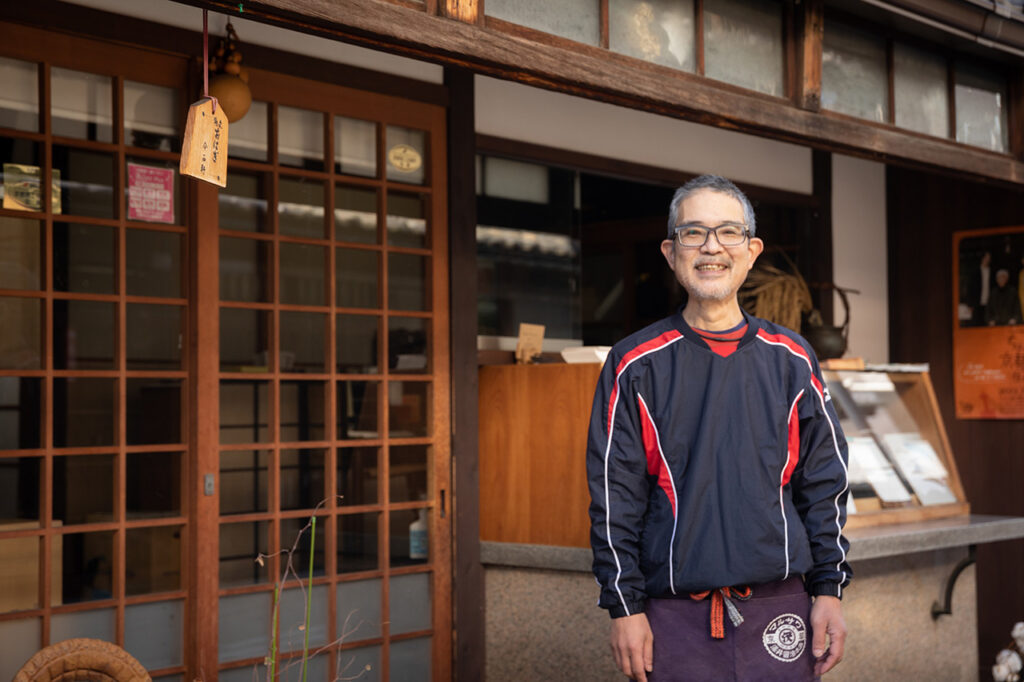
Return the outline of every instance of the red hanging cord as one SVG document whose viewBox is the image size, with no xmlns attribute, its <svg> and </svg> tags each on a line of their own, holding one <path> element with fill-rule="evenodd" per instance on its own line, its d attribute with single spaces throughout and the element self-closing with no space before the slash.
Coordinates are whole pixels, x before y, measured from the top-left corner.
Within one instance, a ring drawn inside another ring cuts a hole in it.
<svg viewBox="0 0 1024 682">
<path fill-rule="evenodd" d="M 203 8 L 203 13 L 203 64 L 202 68 L 203 72 L 204 91 L 203 89 L 204 98 L 208 98 L 212 100 L 212 113 L 216 114 L 217 102 L 217 98 L 209 96 L 208 91 L 209 60 L 208 53 L 208 18 L 207 9 Z"/>
</svg>

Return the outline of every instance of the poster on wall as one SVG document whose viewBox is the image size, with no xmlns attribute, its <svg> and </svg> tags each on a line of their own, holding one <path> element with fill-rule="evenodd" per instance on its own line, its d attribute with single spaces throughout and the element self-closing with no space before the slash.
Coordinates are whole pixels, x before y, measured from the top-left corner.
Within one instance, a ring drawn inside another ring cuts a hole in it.
<svg viewBox="0 0 1024 682">
<path fill-rule="evenodd" d="M 1024 419 L 1024 226 L 954 232 L 954 304 L 953 361 L 956 416 L 962 419 Z"/>
<path fill-rule="evenodd" d="M 128 162 L 128 219 L 133 220 L 173 224 L 174 220 L 173 194 L 174 190 L 174 172 L 172 168 L 153 167 Z"/>
</svg>

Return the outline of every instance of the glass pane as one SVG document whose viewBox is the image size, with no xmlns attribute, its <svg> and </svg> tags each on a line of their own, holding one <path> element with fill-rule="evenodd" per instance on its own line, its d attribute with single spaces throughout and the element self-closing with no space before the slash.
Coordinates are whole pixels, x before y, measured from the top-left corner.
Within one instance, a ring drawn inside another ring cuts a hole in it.
<svg viewBox="0 0 1024 682">
<path fill-rule="evenodd" d="M 429 516 L 429 509 L 423 508 L 416 510 L 395 510 L 390 512 L 390 558 L 392 567 L 397 567 L 428 563 L 430 551 Z"/>
<path fill-rule="evenodd" d="M 308 576 L 310 556 L 311 527 L 306 527 L 310 522 L 309 517 L 282 519 L 280 523 L 280 546 L 282 550 L 290 550 L 293 569 L 301 576 Z M 326 546 L 325 533 L 326 519 L 318 516 L 313 549 L 314 575 L 323 575 L 325 571 L 325 554 Z M 283 555 L 282 560 L 282 572 L 286 561 L 288 555 Z"/>
<path fill-rule="evenodd" d="M 221 237 L 220 242 L 220 298 L 224 300 L 254 302 L 269 302 L 271 293 L 268 279 L 270 268 L 270 244 L 261 240 Z"/>
<path fill-rule="evenodd" d="M 335 229 L 335 240 L 360 243 L 378 243 L 377 230 L 377 191 L 341 186 L 335 188 L 335 207 L 334 211 Z"/>
<path fill-rule="evenodd" d="M 183 134 L 179 124 L 178 92 L 174 89 L 151 84 L 126 80 L 123 87 L 124 104 L 125 141 L 127 145 L 164 151 L 180 151 Z"/>
<path fill-rule="evenodd" d="M 325 383 L 304 381 L 282 381 L 280 385 L 280 440 L 286 442 L 321 440 L 325 439 L 324 418 L 326 408 Z"/>
<path fill-rule="evenodd" d="M 129 528 L 126 532 L 125 587 L 128 596 L 178 590 L 182 588 L 181 573 L 181 526 L 164 526 L 147 528 Z"/>
<path fill-rule="evenodd" d="M 374 381 L 339 381 L 337 386 L 338 424 L 338 437 L 342 439 L 378 438 L 378 403 L 377 398 L 380 382 Z"/>
<path fill-rule="evenodd" d="M 426 132 L 395 126 L 388 126 L 386 131 L 387 137 L 386 144 L 387 178 L 393 181 L 414 184 L 424 184 L 427 163 Z"/>
<path fill-rule="evenodd" d="M 427 257 L 417 255 L 401 253 L 390 253 L 388 261 L 388 284 L 389 308 L 393 310 L 411 310 L 420 311 L 429 309 Z"/>
<path fill-rule="evenodd" d="M 59 369 L 114 369 L 115 323 L 114 319 L 116 304 L 96 301 L 68 300 L 54 300 L 53 305 L 54 353 L 54 368 Z"/>
<path fill-rule="evenodd" d="M 325 194 L 323 182 L 301 179 L 282 178 L 279 182 L 279 195 L 278 206 L 280 234 L 314 238 L 323 238 L 327 235 L 324 219 Z"/>
<path fill-rule="evenodd" d="M 0 193 L 3 197 L 2 208 L 7 209 L 29 211 L 42 211 L 42 202 L 40 182 L 41 145 L 30 140 L 0 137 L 0 157 L 2 172 L 0 187 Z M 55 175 L 51 180 L 51 201 L 53 212 L 60 213 L 59 178 Z"/>
<path fill-rule="evenodd" d="M 343 117 L 335 117 L 335 140 L 337 147 L 335 151 L 335 172 L 345 174 L 372 177 L 377 176 L 377 154 L 376 123 Z"/>
<path fill-rule="evenodd" d="M 321 646 L 327 642 L 328 633 L 327 629 L 328 621 L 327 609 L 328 605 L 328 591 L 326 586 L 313 586 L 311 592 L 295 587 L 286 590 L 281 593 L 279 609 L 279 629 L 280 637 L 279 651 L 284 652 L 303 650 L 305 634 L 306 610 L 307 595 L 310 599 L 308 642 L 311 648 Z M 303 567 L 295 566 L 302 577 L 308 576 L 308 564 Z M 309 679 L 318 681 L 324 679 L 322 675 L 318 678 L 310 675 Z"/>
<path fill-rule="evenodd" d="M 347 643 L 381 635 L 381 579 L 371 579 L 351 582 L 338 582 L 336 596 L 337 632 L 343 641 Z"/>
<path fill-rule="evenodd" d="M 693 0 L 609 0 L 609 48 L 613 51 L 662 65 L 691 72 L 695 70 L 695 37 Z"/>
<path fill-rule="evenodd" d="M 336 333 L 337 372 L 358 374 L 379 372 L 378 357 L 379 340 L 378 333 L 380 316 L 352 315 L 338 315 Z"/>
<path fill-rule="evenodd" d="M 61 223 L 53 223 L 53 285 L 55 290 L 83 293 L 111 294 L 115 292 L 116 248 L 116 230 L 110 227 Z"/>
<path fill-rule="evenodd" d="M 72 137 L 103 142 L 112 142 L 112 85 L 110 77 L 54 67 L 50 71 L 51 84 L 52 118 L 51 122 L 52 132 L 55 136 Z"/>
<path fill-rule="evenodd" d="M 1007 118 L 1007 88 L 1006 79 L 1000 74 L 989 69 L 969 64 L 957 64 L 956 71 L 955 101 L 956 105 L 956 138 L 959 142 L 1001 152 L 1007 151 L 1008 143 Z"/>
<path fill-rule="evenodd" d="M 0 576 L 0 613 L 32 609 L 40 607 L 39 578 L 40 553 L 42 548 L 39 537 L 0 538 L 0 556 L 4 557 L 5 571 Z M 13 530 L 23 528 L 36 528 L 39 524 L 12 524 L 6 523 L 2 526 L 4 530 Z M 4 623 L 0 620 L 0 633 Z M 53 560 L 59 560 L 59 555 Z M 57 597 L 56 591 L 52 596 Z"/>
<path fill-rule="evenodd" d="M 87 601 L 112 599 L 112 586 L 113 543 L 114 535 L 113 530 L 104 532 L 67 534 L 62 536 L 62 548 L 60 561 L 62 565 L 62 603 L 67 604 Z"/>
<path fill-rule="evenodd" d="M 30 618 L 7 621 L 0 621 L 0 639 L 4 644 L 4 649 L 8 651 L 26 652 L 26 656 L 5 656 L 0 659 L 0 679 L 8 679 L 13 680 L 16 674 L 30 656 L 41 648 L 42 642 L 41 618 Z"/>
<path fill-rule="evenodd" d="M 220 513 L 223 515 L 266 511 L 268 507 L 268 469 L 269 453 L 265 451 L 229 451 L 220 453 Z"/>
<path fill-rule="evenodd" d="M 126 475 L 126 515 L 128 519 L 156 518 L 181 515 L 182 452 L 140 452 L 127 454 Z"/>
<path fill-rule="evenodd" d="M 11 529 L 9 524 L 13 520 L 38 520 L 40 516 L 40 489 L 41 459 L 36 457 L 0 458 L 0 519 L 4 520 L 0 525 L 5 530 Z"/>
<path fill-rule="evenodd" d="M 324 170 L 324 126 L 323 113 L 283 106 L 278 106 L 279 135 L 279 163 L 283 165 L 304 168 L 310 170 Z"/>
<path fill-rule="evenodd" d="M 268 130 L 268 106 L 267 102 L 252 101 L 249 110 L 243 118 L 230 124 L 229 158 L 237 158 L 258 161 L 266 161 L 268 148 L 267 138 Z"/>
<path fill-rule="evenodd" d="M 50 642 L 59 642 L 69 639 L 83 637 L 113 641 L 115 637 L 115 617 L 116 613 L 114 609 L 96 609 L 78 612 L 54 614 L 51 618 L 50 627 Z M 126 626 L 126 637 L 129 630 Z"/>
<path fill-rule="evenodd" d="M 391 678 L 405 682 L 431 682 L 432 640 L 429 636 L 428 637 L 392 642 L 390 646 L 389 669 Z"/>
<path fill-rule="evenodd" d="M 336 306 L 341 307 L 368 308 L 379 308 L 379 253 L 375 251 L 347 249 L 336 249 Z"/>
<path fill-rule="evenodd" d="M 338 448 L 337 453 L 337 493 L 341 498 L 339 504 L 348 506 L 377 503 L 378 499 L 378 448 Z"/>
<path fill-rule="evenodd" d="M 223 670 L 218 673 L 218 682 L 260 682 L 266 677 L 266 668 L 261 664 L 249 664 L 241 667 Z M 242 119 L 243 121 L 248 115 Z"/>
<path fill-rule="evenodd" d="M 269 651 L 269 634 L 271 625 L 272 595 L 266 592 L 260 593 L 221 597 L 219 601 L 218 624 L 219 632 L 218 641 L 220 662 L 265 656 Z"/>
<path fill-rule="evenodd" d="M 784 96 L 784 47 L 782 25 L 782 5 L 774 1 L 760 2 L 753 0 L 704 0 L 705 55 L 705 72 L 707 77 L 777 96 Z"/>
<path fill-rule="evenodd" d="M 822 59 L 822 83 L 821 104 L 823 108 L 879 122 L 888 122 L 888 72 L 885 40 L 829 20 L 825 29 Z"/>
<path fill-rule="evenodd" d="M 427 372 L 429 368 L 428 341 L 429 337 L 429 321 L 422 318 L 390 317 L 388 322 L 389 328 L 388 342 L 389 356 L 389 368 L 392 372 L 416 374 Z"/>
<path fill-rule="evenodd" d="M 431 592 L 431 573 L 418 573 L 416 574 L 395 576 L 390 579 L 390 631 L 392 635 L 431 629 L 432 623 Z"/>
<path fill-rule="evenodd" d="M 55 447 L 84 447 L 113 445 L 115 441 L 116 380 L 103 378 L 53 378 L 53 438 Z"/>
<path fill-rule="evenodd" d="M 109 154 L 53 145 L 53 161 L 54 183 L 59 179 L 60 187 L 60 210 L 55 212 L 66 214 L 104 218 L 115 218 L 114 197 L 114 156 Z"/>
<path fill-rule="evenodd" d="M 272 314 L 268 311 L 225 307 L 220 309 L 220 371 L 261 372 L 269 371 L 268 365 Z"/>
<path fill-rule="evenodd" d="M 0 336 L 0 369 L 42 369 L 42 333 L 43 301 L 39 299 L 0 297 L 0 319 L 4 320 L 5 333 Z"/>
<path fill-rule="evenodd" d="M 420 195 L 415 195 L 396 193 L 389 193 L 387 200 L 387 219 L 388 241 L 390 246 L 423 247 L 427 246 L 427 215 L 426 198 Z"/>
<path fill-rule="evenodd" d="M 39 92 L 38 67 L 35 63 L 0 57 L 0 82 L 4 83 L 4 95 L 0 100 L 0 127 L 12 128 L 32 132 L 39 132 Z"/>
<path fill-rule="evenodd" d="M 127 217 L 128 221 L 139 221 L 168 224 L 183 224 L 185 220 L 183 213 L 177 179 L 177 170 L 179 166 L 178 161 L 162 161 L 151 159 L 129 159 L 127 163 L 126 176 L 126 195 Z"/>
<path fill-rule="evenodd" d="M 5 217 L 0 217 L 0 289 L 38 290 L 43 288 L 42 271 L 43 229 L 40 221 Z M 4 60 L 0 59 L 0 70 Z"/>
<path fill-rule="evenodd" d="M 326 325 L 327 315 L 319 313 L 280 311 L 280 333 L 281 371 L 290 372 L 324 372 L 326 367 L 325 341 L 327 333 Z"/>
<path fill-rule="evenodd" d="M 66 525 L 109 521 L 113 519 L 114 503 L 115 455 L 81 455 L 77 456 L 57 456 L 53 458 L 53 477 L 52 492 L 54 521 Z"/>
<path fill-rule="evenodd" d="M 184 442 L 181 417 L 182 403 L 182 381 L 178 379 L 136 378 L 127 378 L 126 383 L 126 428 L 128 445 L 183 443 Z M 159 419 L 154 419 L 154 415 L 159 415 Z"/>
<path fill-rule="evenodd" d="M 379 682 L 383 679 L 381 671 L 381 653 L 382 649 L 379 645 L 339 651 L 336 655 L 336 664 L 335 677 L 340 680 L 355 679 L 361 682 Z"/>
<path fill-rule="evenodd" d="M 177 306 L 128 303 L 126 307 L 126 366 L 128 370 L 180 370 L 182 357 L 182 320 L 185 308 Z"/>
<path fill-rule="evenodd" d="M 183 235 L 177 233 L 129 228 L 126 232 L 126 286 L 128 295 L 180 298 L 184 295 L 181 279 L 182 265 Z"/>
<path fill-rule="evenodd" d="M 389 385 L 388 397 L 389 409 L 389 432 L 391 437 L 412 437 L 429 435 L 430 395 L 431 384 L 427 382 L 391 381 Z"/>
<path fill-rule="evenodd" d="M 530 0 L 487 0 L 485 7 L 486 15 L 592 45 L 597 45 L 600 37 L 600 9 L 598 0 L 564 0 L 558 3 L 541 3 Z"/>
<path fill-rule="evenodd" d="M 280 506 L 282 510 L 303 509 L 311 509 L 325 499 L 325 452 L 321 450 L 305 449 L 301 450 L 291 449 L 282 449 L 280 455 Z"/>
<path fill-rule="evenodd" d="M 948 70 L 946 61 L 943 56 L 916 49 L 896 42 L 893 49 L 894 72 L 895 124 L 900 127 L 940 137 L 949 137 Z"/>
<path fill-rule="evenodd" d="M 262 566 L 256 561 L 258 555 L 268 555 L 268 521 L 220 524 L 219 566 L 220 587 L 226 587 L 267 582 L 269 561 L 265 561 Z M 226 616 L 222 611 L 219 616 L 221 620 L 223 634 L 223 623 Z"/>
<path fill-rule="evenodd" d="M 338 541 L 337 572 L 342 573 L 378 569 L 378 512 L 358 514 L 346 514 L 338 517 Z"/>
<path fill-rule="evenodd" d="M 270 439 L 269 418 L 269 383 L 252 381 L 222 381 L 220 387 L 220 442 L 225 444 L 234 443 L 265 442 Z"/>
<path fill-rule="evenodd" d="M 424 445 L 415 445 L 411 446 L 390 446 L 389 489 L 391 502 L 401 502 L 423 500 L 427 499 L 428 485 L 428 471 L 429 447 Z"/>
<path fill-rule="evenodd" d="M 219 223 L 221 229 L 252 232 L 269 232 L 267 217 L 267 205 L 264 175 L 228 172 L 226 187 L 219 191 Z M 230 144 L 235 145 L 233 136 Z"/>
<path fill-rule="evenodd" d="M 180 600 L 130 605 L 125 606 L 125 639 L 124 648 L 138 660 L 147 670 L 152 670 L 181 665 L 183 661 L 183 636 L 184 602 Z"/>
<path fill-rule="evenodd" d="M 279 246 L 280 260 L 280 290 L 279 295 L 281 303 L 303 305 L 325 305 L 325 276 L 326 248 L 318 246 L 282 242 Z"/>
<path fill-rule="evenodd" d="M 41 442 L 42 390 L 42 379 L 22 377 L 0 377 L 0 450 L 27 449 L 40 447 Z"/>
</svg>

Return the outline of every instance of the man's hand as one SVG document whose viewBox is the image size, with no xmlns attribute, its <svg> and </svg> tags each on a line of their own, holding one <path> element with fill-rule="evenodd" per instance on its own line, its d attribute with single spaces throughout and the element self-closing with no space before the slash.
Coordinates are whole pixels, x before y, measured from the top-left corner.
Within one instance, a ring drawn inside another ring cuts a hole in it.
<svg viewBox="0 0 1024 682">
<path fill-rule="evenodd" d="M 640 682 L 647 682 L 647 673 L 653 671 L 653 635 L 646 614 L 641 613 L 613 619 L 610 644 L 617 667 L 629 677 Z"/>
<path fill-rule="evenodd" d="M 814 671 L 815 675 L 821 675 L 827 672 L 837 665 L 842 658 L 847 631 L 841 608 L 841 601 L 835 597 L 822 595 L 815 597 L 810 614 L 812 634 L 812 652 L 816 660 Z M 829 645 L 826 652 L 826 634 L 828 638 Z"/>
</svg>

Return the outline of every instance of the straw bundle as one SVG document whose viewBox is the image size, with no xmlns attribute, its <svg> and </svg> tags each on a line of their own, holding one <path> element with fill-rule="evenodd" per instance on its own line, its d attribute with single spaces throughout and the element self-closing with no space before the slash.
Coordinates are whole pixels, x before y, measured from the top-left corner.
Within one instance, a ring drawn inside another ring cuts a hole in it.
<svg viewBox="0 0 1024 682">
<path fill-rule="evenodd" d="M 804 279 L 796 272 L 786 272 L 768 264 L 758 266 L 749 273 L 740 293 L 741 304 L 754 315 L 786 327 L 798 333 L 801 329 L 801 315 L 812 310 L 812 302 L 810 292 Z"/>
</svg>

